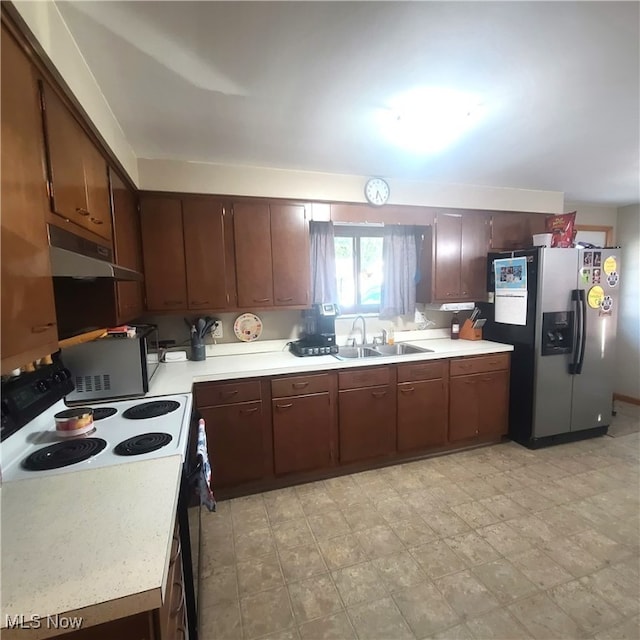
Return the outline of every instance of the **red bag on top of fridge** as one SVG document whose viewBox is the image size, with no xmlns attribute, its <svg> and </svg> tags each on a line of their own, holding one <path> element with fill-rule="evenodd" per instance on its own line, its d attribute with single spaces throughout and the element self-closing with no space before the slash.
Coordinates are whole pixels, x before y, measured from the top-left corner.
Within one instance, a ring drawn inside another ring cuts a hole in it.
<svg viewBox="0 0 640 640">
<path fill-rule="evenodd" d="M 552 233 L 551 243 L 551 247 L 569 248 L 573 246 L 573 242 L 575 238 L 575 223 L 576 211 L 568 213 L 553 215 L 546 218 L 546 231 Z"/>
</svg>

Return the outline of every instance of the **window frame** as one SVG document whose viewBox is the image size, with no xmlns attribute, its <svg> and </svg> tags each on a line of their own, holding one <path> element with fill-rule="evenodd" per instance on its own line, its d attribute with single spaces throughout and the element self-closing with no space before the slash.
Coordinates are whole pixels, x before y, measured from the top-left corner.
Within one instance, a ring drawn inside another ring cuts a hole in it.
<svg viewBox="0 0 640 640">
<path fill-rule="evenodd" d="M 355 296 L 356 300 L 360 299 L 361 294 L 359 277 L 361 264 L 360 245 L 360 241 L 362 237 L 379 237 L 384 238 L 384 234 L 385 230 L 383 225 L 344 225 L 334 225 L 334 238 L 343 237 L 351 238 L 353 243 L 354 269 Z M 348 307 L 340 305 L 340 315 L 379 314 L 381 304 L 376 305 L 356 304 Z"/>
</svg>

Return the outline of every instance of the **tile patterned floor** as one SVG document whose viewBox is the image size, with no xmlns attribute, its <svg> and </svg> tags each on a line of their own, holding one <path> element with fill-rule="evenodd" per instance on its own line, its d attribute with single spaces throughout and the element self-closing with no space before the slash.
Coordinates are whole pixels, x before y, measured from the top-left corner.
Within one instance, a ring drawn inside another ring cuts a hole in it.
<svg viewBox="0 0 640 640">
<path fill-rule="evenodd" d="M 330 638 L 341 640 L 505 639 L 551 639 L 637 640 L 640 636 L 640 439 L 637 407 L 624 410 L 621 434 L 531 452 L 513 442 L 222 502 L 216 514 L 205 514 L 201 612 L 202 640 L 310 640 Z"/>
</svg>

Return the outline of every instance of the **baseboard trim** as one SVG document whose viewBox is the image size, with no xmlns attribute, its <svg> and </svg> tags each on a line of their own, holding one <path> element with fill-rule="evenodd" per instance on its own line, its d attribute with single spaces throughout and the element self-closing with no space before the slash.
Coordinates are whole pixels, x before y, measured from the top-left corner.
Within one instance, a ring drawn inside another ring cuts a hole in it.
<svg viewBox="0 0 640 640">
<path fill-rule="evenodd" d="M 613 393 L 613 399 L 635 405 L 640 405 L 640 399 L 632 396 L 622 395 L 624 394 Z"/>
</svg>

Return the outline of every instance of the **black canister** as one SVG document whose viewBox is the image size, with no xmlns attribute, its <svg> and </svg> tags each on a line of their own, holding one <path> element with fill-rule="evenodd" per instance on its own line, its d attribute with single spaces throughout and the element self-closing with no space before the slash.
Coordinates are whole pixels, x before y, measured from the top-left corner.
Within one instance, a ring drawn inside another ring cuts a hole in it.
<svg viewBox="0 0 640 640">
<path fill-rule="evenodd" d="M 200 361 L 205 360 L 206 356 L 206 350 L 204 342 L 200 339 L 196 337 L 191 339 L 191 361 Z"/>
</svg>

